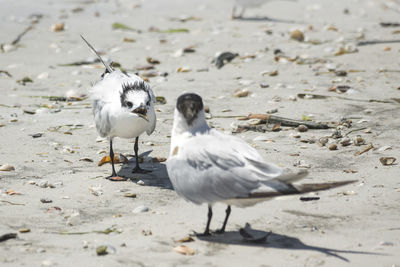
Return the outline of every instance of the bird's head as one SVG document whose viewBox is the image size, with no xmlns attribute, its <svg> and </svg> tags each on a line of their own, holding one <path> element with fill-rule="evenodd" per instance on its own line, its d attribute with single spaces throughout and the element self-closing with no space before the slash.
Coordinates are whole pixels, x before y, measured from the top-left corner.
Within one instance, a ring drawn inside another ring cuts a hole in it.
<svg viewBox="0 0 400 267">
<path fill-rule="evenodd" d="M 176 112 L 181 116 L 182 116 L 186 123 L 189 127 L 194 125 L 199 120 L 205 121 L 204 114 L 204 108 L 202 99 L 199 95 L 192 93 L 185 93 L 178 97 L 176 107 Z"/>
<path fill-rule="evenodd" d="M 149 90 L 150 90 L 149 85 L 142 81 L 138 81 L 140 82 L 128 83 L 122 84 L 122 90 L 120 95 L 121 107 L 127 111 L 140 117 L 148 121 L 147 113 L 153 104 Z"/>
</svg>

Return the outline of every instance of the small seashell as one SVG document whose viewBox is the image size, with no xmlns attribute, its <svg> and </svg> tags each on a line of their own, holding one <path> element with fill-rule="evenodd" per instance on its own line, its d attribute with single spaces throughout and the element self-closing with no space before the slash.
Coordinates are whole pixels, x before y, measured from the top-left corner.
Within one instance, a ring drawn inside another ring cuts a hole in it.
<svg viewBox="0 0 400 267">
<path fill-rule="evenodd" d="M 153 163 L 161 162 L 165 162 L 167 159 L 164 157 L 153 157 L 152 160 Z"/>
<path fill-rule="evenodd" d="M 290 38 L 297 41 L 302 42 L 304 41 L 304 36 L 303 32 L 297 29 L 293 31 L 290 34 Z"/>
<path fill-rule="evenodd" d="M 177 241 L 178 242 L 180 243 L 193 242 L 194 240 L 192 237 L 188 236 L 186 237 L 185 237 Z"/>
<path fill-rule="evenodd" d="M 51 26 L 51 30 L 54 32 L 57 32 L 64 31 L 65 27 L 65 24 L 63 23 L 56 23 L 58 24 L 54 24 Z"/>
<path fill-rule="evenodd" d="M 135 198 L 136 198 L 137 195 L 134 193 L 128 193 L 130 192 L 126 193 L 125 192 L 124 197 Z"/>
<path fill-rule="evenodd" d="M 365 144 L 365 140 L 359 135 L 357 135 L 354 139 L 353 143 L 355 144 L 353 145 L 360 146 Z"/>
<path fill-rule="evenodd" d="M 87 157 L 82 157 L 84 158 L 80 158 L 79 161 L 93 162 L 93 160 Z"/>
<path fill-rule="evenodd" d="M 281 124 L 279 123 L 275 123 L 277 124 L 273 125 L 272 130 L 273 132 L 277 132 L 281 130 L 281 126 L 280 128 Z"/>
<path fill-rule="evenodd" d="M 98 196 L 102 195 L 103 193 L 102 185 L 98 185 L 96 186 L 91 186 L 90 185 L 89 190 L 93 195 Z"/>
<path fill-rule="evenodd" d="M 343 146 L 347 146 L 351 144 L 351 140 L 349 138 L 345 138 L 341 140 L 340 144 Z"/>
<path fill-rule="evenodd" d="M 379 148 L 378 151 L 380 151 L 380 152 L 392 149 L 392 147 L 390 146 L 383 146 Z"/>
<path fill-rule="evenodd" d="M 133 211 L 133 213 L 141 213 L 148 212 L 149 210 L 149 208 L 143 205 L 136 207 Z"/>
<path fill-rule="evenodd" d="M 381 163 L 385 166 L 388 166 L 393 165 L 396 160 L 396 158 L 392 157 L 382 157 L 379 159 Z"/>
<path fill-rule="evenodd" d="M 15 170 L 14 166 L 13 166 L 9 164 L 4 164 L 0 166 L 0 171 L 11 171 Z"/>
<path fill-rule="evenodd" d="M 182 67 L 179 67 L 177 70 L 178 73 L 181 73 L 193 71 L 192 70 L 190 67 L 186 66 Z"/>
<path fill-rule="evenodd" d="M 247 86 L 255 82 L 251 80 L 241 80 L 240 79 L 239 84 L 243 86 Z"/>
<path fill-rule="evenodd" d="M 329 139 L 326 137 L 322 137 L 318 139 L 318 143 L 320 146 L 324 146 L 328 143 Z"/>
<path fill-rule="evenodd" d="M 330 149 L 328 150 L 337 150 L 337 145 L 335 144 L 330 144 L 328 148 Z"/>
<path fill-rule="evenodd" d="M 249 121 L 248 119 L 248 124 L 251 125 L 258 125 L 262 123 L 263 122 L 259 119 L 250 119 Z"/>
<path fill-rule="evenodd" d="M 311 168 L 311 164 L 307 164 L 304 160 L 296 160 L 293 164 L 293 166 L 301 168 Z"/>
<path fill-rule="evenodd" d="M 37 79 L 48 79 L 49 77 L 49 73 L 47 72 L 42 72 L 44 73 L 40 73 L 37 77 Z"/>
<path fill-rule="evenodd" d="M 264 82 L 263 82 L 258 85 L 262 88 L 268 88 L 269 86 L 269 84 Z"/>
<path fill-rule="evenodd" d="M 32 230 L 28 228 L 24 228 L 17 230 L 21 233 L 28 233 Z"/>
<path fill-rule="evenodd" d="M 247 97 L 249 93 L 250 92 L 246 89 L 239 89 L 235 90 L 235 91 L 233 95 L 235 97 Z"/>
<path fill-rule="evenodd" d="M 139 182 L 138 180 L 136 184 L 143 186 L 145 185 L 145 182 L 143 180 L 139 180 Z"/>
<path fill-rule="evenodd" d="M 183 245 L 179 245 L 181 246 L 178 246 L 173 249 L 174 251 L 184 255 L 193 255 L 195 254 L 195 250 L 189 247 Z"/>
<path fill-rule="evenodd" d="M 278 109 L 274 108 L 276 109 L 267 110 L 266 113 L 269 114 L 273 114 L 278 112 Z"/>
<path fill-rule="evenodd" d="M 160 64 L 160 61 L 151 57 L 147 57 L 146 60 L 148 63 L 155 65 L 156 64 Z"/>
<path fill-rule="evenodd" d="M 308 131 L 308 127 L 305 125 L 302 124 L 298 126 L 297 129 L 299 132 L 304 132 Z"/>
<path fill-rule="evenodd" d="M 47 188 L 49 183 L 47 180 L 43 180 L 38 182 L 37 181 L 36 185 L 42 188 Z"/>
<path fill-rule="evenodd" d="M 289 95 L 287 99 L 291 101 L 297 101 L 297 100 L 296 96 L 292 95 L 290 95 L 290 97 Z"/>
</svg>

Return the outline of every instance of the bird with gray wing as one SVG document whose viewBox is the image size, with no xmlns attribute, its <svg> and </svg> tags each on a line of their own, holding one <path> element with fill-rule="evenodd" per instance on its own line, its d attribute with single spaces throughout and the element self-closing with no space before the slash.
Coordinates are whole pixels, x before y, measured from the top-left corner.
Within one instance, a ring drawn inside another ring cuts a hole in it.
<svg viewBox="0 0 400 267">
<path fill-rule="evenodd" d="M 168 175 L 177 194 L 187 200 L 196 204 L 208 203 L 208 219 L 203 235 L 210 235 L 210 224 L 212 216 L 212 205 L 218 202 L 227 203 L 226 215 L 221 229 L 216 233 L 224 233 L 231 210 L 231 205 L 242 207 L 247 207 L 272 198 L 284 195 L 299 194 L 314 191 L 324 190 L 348 184 L 355 181 L 343 181 L 337 182 L 295 185 L 291 184 L 308 175 L 306 171 L 301 171 L 294 173 L 290 173 L 271 163 L 264 161 L 259 153 L 242 139 L 219 132 L 209 127 L 206 122 L 202 99 L 198 94 L 188 93 L 180 96 L 177 100 L 172 131 L 170 153 L 167 163 Z"/>
<path fill-rule="evenodd" d="M 113 137 L 128 138 L 135 138 L 134 150 L 136 159 L 136 165 L 133 172 L 145 173 L 149 171 L 143 169 L 139 167 L 138 146 L 139 136 L 145 132 L 149 135 L 153 133 L 156 125 L 156 116 L 154 106 L 155 100 L 155 96 L 151 88 L 143 79 L 136 75 L 114 70 L 110 65 L 106 64 L 94 48 L 81 36 L 86 43 L 99 58 L 106 68 L 101 80 L 96 83 L 91 90 L 91 96 L 93 103 L 93 111 L 96 128 L 100 136 L 109 138 L 110 146 L 110 155 L 112 167 L 112 174 L 107 178 L 112 181 L 124 181 L 128 179 L 118 176 L 115 170 L 114 164 Z"/>
</svg>

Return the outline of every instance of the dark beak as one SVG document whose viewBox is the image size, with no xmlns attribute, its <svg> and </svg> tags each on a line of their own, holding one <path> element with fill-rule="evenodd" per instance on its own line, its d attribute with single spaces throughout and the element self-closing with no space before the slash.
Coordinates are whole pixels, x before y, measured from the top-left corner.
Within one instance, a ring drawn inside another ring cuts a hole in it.
<svg viewBox="0 0 400 267">
<path fill-rule="evenodd" d="M 141 117 L 147 121 L 149 121 L 149 120 L 146 114 L 147 114 L 147 110 L 144 108 L 137 108 L 131 112 L 136 114 L 140 117 Z"/>
</svg>

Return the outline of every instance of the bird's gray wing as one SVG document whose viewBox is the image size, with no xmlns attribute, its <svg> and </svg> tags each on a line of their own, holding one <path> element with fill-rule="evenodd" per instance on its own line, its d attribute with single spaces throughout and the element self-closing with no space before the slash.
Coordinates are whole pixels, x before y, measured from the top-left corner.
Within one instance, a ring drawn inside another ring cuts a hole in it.
<svg viewBox="0 0 400 267">
<path fill-rule="evenodd" d="M 275 165 L 250 159 L 242 155 L 251 155 L 254 153 L 253 148 L 248 145 L 244 147 L 243 142 L 239 142 L 240 145 L 235 145 L 235 142 L 229 142 L 221 136 L 205 135 L 199 135 L 191 138 L 176 149 L 176 153 L 169 158 L 167 164 L 168 172 L 172 183 L 178 194 L 191 201 L 198 204 L 205 202 L 212 203 L 218 201 L 235 198 L 244 198 L 250 196 L 251 193 L 261 191 L 275 191 L 287 187 L 285 183 L 275 179 L 283 174 L 283 170 Z"/>
<path fill-rule="evenodd" d="M 111 129 L 111 125 L 109 117 L 109 113 L 107 112 L 108 104 L 100 100 L 94 100 L 93 103 L 93 109 L 94 119 L 96 126 L 96 128 L 98 132 L 101 137 L 105 137 L 109 135 Z"/>
</svg>

